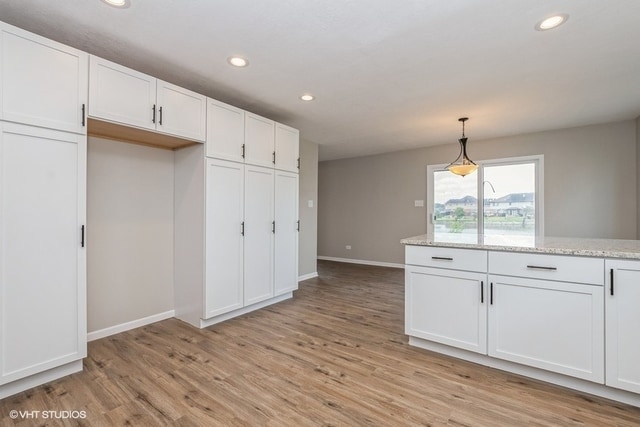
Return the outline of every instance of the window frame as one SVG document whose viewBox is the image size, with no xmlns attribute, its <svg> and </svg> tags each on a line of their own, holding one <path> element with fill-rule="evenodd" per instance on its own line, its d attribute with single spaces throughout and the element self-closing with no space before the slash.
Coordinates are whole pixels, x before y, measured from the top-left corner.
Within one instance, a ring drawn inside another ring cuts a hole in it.
<svg viewBox="0 0 640 427">
<path fill-rule="evenodd" d="M 484 167 L 503 166 L 533 163 L 535 172 L 535 236 L 538 237 L 544 236 L 544 155 L 535 155 L 484 160 L 475 162 L 479 167 L 475 173 L 477 181 L 477 193 L 478 243 L 482 242 L 481 238 L 484 234 L 484 212 L 483 208 L 484 194 Z M 444 171 L 448 163 L 444 164 L 427 165 L 427 234 L 434 237 L 434 172 L 440 171 Z"/>
</svg>

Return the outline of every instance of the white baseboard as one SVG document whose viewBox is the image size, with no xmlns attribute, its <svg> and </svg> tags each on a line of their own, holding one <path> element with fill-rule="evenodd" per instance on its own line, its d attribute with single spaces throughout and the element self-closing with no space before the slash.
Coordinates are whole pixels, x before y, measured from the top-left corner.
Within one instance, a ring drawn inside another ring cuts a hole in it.
<svg viewBox="0 0 640 427">
<path fill-rule="evenodd" d="M 318 273 L 316 272 L 312 272 L 298 277 L 298 282 L 313 278 L 318 277 Z"/>
<path fill-rule="evenodd" d="M 249 313 L 261 308 L 289 299 L 293 297 L 293 292 L 289 292 L 270 299 L 253 304 L 233 311 L 204 320 L 205 319 L 200 319 L 199 327 L 202 329 L 233 318 L 245 314 Z"/>
<path fill-rule="evenodd" d="M 174 309 L 163 313 L 160 313 L 124 323 L 92 332 L 87 333 L 87 341 L 92 341 L 123 332 L 173 317 L 176 315 Z"/>
<path fill-rule="evenodd" d="M 360 264 L 377 266 L 384 267 L 399 268 L 403 269 L 405 268 L 404 264 L 392 263 L 374 261 L 353 259 L 342 258 L 322 256 L 318 256 L 318 260 L 325 260 L 338 262 Z"/>
</svg>

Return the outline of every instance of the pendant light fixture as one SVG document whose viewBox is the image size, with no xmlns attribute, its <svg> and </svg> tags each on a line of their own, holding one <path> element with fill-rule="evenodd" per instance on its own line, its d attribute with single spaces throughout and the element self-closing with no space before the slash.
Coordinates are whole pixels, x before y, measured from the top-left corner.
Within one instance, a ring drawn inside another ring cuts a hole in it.
<svg viewBox="0 0 640 427">
<path fill-rule="evenodd" d="M 475 164 L 468 156 L 466 151 L 466 147 L 467 139 L 465 136 L 464 130 L 465 122 L 469 119 L 465 117 L 457 119 L 462 123 L 462 137 L 458 140 L 460 144 L 460 153 L 458 157 L 450 164 L 445 168 L 453 173 L 464 177 L 465 176 L 472 173 L 478 169 L 478 165 Z"/>
</svg>

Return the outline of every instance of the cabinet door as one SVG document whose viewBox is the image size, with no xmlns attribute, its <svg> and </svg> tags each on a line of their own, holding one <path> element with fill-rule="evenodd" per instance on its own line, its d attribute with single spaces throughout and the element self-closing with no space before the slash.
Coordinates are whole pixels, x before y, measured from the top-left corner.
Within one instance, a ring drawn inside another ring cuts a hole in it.
<svg viewBox="0 0 640 427">
<path fill-rule="evenodd" d="M 0 352 L 2 359 L 0 366 L 0 385 L 86 357 L 86 326 L 85 249 L 81 247 L 82 235 L 81 228 L 85 220 L 86 137 L 81 135 L 22 125 L 0 122 L 0 243 L 0 331 Z"/>
<path fill-rule="evenodd" d="M 276 155 L 275 168 L 277 169 L 295 172 L 299 172 L 299 130 L 277 123 L 275 130 L 275 149 Z"/>
<path fill-rule="evenodd" d="M 161 81 L 157 81 L 157 105 L 158 111 L 157 130 L 172 135 L 204 142 L 206 137 L 206 97 L 175 85 Z"/>
<path fill-rule="evenodd" d="M 487 344 L 487 316 L 486 275 L 481 273 L 457 271 L 407 265 L 405 272 L 405 317 L 406 333 L 409 335 L 479 353 L 486 354 Z"/>
<path fill-rule="evenodd" d="M 275 175 L 275 259 L 274 266 L 275 272 L 274 276 L 275 296 L 298 289 L 298 231 L 299 227 L 298 218 L 298 174 L 276 170 Z"/>
<path fill-rule="evenodd" d="M 246 165 L 245 170 L 245 242 L 244 260 L 245 264 L 244 275 L 244 302 L 245 306 L 271 298 L 274 294 L 273 280 L 274 244 L 274 173 L 272 169 Z"/>
<path fill-rule="evenodd" d="M 502 276 L 489 276 L 490 285 L 489 326 L 488 331 L 490 356 L 600 383 L 604 383 L 604 337 L 603 286 L 558 282 Z"/>
<path fill-rule="evenodd" d="M 242 225 L 244 205 L 244 165 L 212 159 L 207 159 L 206 181 L 205 254 L 205 319 L 243 307 L 243 246 Z"/>
<path fill-rule="evenodd" d="M 1 37 L 0 52 L 0 119 L 82 134 L 86 134 L 84 111 L 87 101 L 88 54 L 0 22 Z"/>
<path fill-rule="evenodd" d="M 606 384 L 610 386 L 633 392 L 640 393 L 640 283 L 640 262 L 615 260 L 606 260 L 607 278 L 605 298 L 606 326 Z"/>
<path fill-rule="evenodd" d="M 275 123 L 270 120 L 245 111 L 245 163 L 259 166 L 274 167 L 274 155 Z"/>
<path fill-rule="evenodd" d="M 155 130 L 158 113 L 156 107 L 156 79 L 150 76 L 91 55 L 90 62 L 89 93 L 90 102 L 89 107 L 89 115 L 95 118 L 151 130 Z"/>
<path fill-rule="evenodd" d="M 207 125 L 206 156 L 223 159 L 244 162 L 244 111 L 240 109 L 212 99 L 208 99 L 207 108 Z"/>
</svg>

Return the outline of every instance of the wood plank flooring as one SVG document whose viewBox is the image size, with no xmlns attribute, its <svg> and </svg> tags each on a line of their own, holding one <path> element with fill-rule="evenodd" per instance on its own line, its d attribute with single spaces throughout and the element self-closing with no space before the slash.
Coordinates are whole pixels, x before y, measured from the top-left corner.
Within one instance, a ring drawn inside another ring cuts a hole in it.
<svg viewBox="0 0 640 427">
<path fill-rule="evenodd" d="M 293 299 L 200 331 L 174 318 L 90 343 L 85 371 L 0 401 L 0 425 L 170 426 L 510 426 L 640 426 L 640 409 L 410 347 L 403 332 L 403 270 L 346 264 L 323 261 L 319 263 L 320 277 L 303 282 Z M 86 419 L 9 419 L 9 411 L 86 411 Z"/>
</svg>

